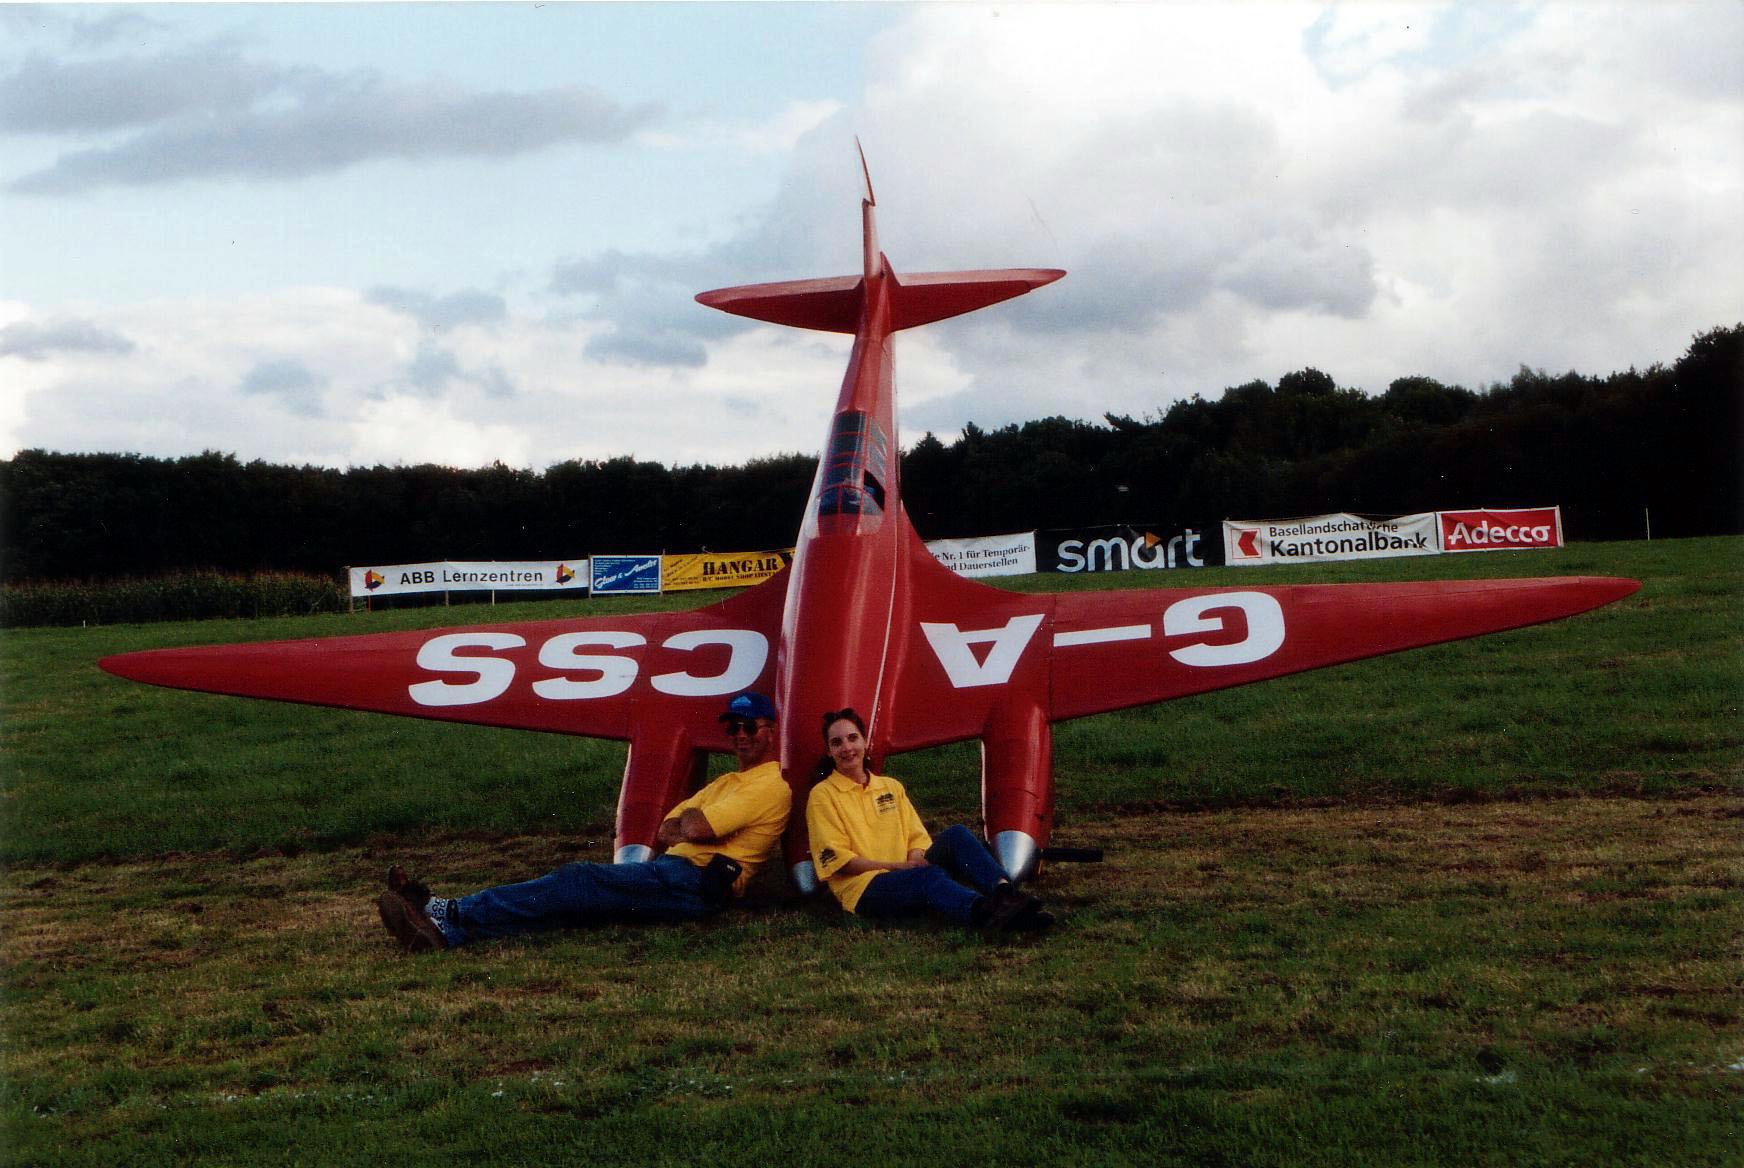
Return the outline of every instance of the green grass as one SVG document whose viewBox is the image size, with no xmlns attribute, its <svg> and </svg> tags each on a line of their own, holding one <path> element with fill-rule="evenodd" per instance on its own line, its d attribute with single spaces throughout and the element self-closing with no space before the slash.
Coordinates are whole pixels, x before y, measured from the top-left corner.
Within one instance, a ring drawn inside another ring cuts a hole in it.
<svg viewBox="0 0 1744 1168">
<path fill-rule="evenodd" d="M 1038 885 L 1063 918 L 1049 937 L 994 943 L 931 925 L 867 928 L 762 876 L 753 903 L 704 925 L 571 931 L 412 960 L 391 948 L 371 899 L 390 860 L 404 860 L 445 892 L 535 874 L 568 859 L 606 857 L 622 749 L 608 744 L 154 690 L 101 675 L 93 660 L 125 649 L 407 628 L 529 616 L 517 607 L 75 630 L 0 633 L 5 751 L 0 1150 L 15 1164 L 552 1164 L 836 1163 L 1738 1165 L 1744 1140 L 1744 808 L 1740 788 L 1744 540 L 1577 546 L 1563 551 L 1311 569 L 1106 577 L 1099 586 L 1586 573 L 1642 578 L 1637 597 L 1566 622 L 1059 727 L 1060 841 L 1104 844 L 1106 864 L 1050 868 Z M 975 751 L 957 746 L 894 760 L 932 823 L 976 815 Z"/>
<path fill-rule="evenodd" d="M 1744 1044 L 1738 986 L 1740 883 L 1735 802 L 1701 795 L 1681 800 L 1592 799 L 1397 808 L 1243 809 L 1090 822 L 1113 845 L 1108 864 L 1054 870 L 1043 887 L 1064 918 L 1051 937 L 999 945 L 931 925 L 878 929 L 774 897 L 705 925 L 570 931 L 415 960 L 390 948 L 368 899 L 387 857 L 381 848 L 231 860 L 213 856 L 13 870 L 8 879 L 6 1086 L 0 1105 L 18 1163 L 442 1163 L 459 1154 L 505 1163 L 832 1163 L 851 1153 L 898 1164 L 945 1160 L 1144 1164 L 1735 1164 Z M 405 849 L 400 854 L 450 887 L 539 870 L 568 854 L 563 837 L 541 836 Z"/>
</svg>

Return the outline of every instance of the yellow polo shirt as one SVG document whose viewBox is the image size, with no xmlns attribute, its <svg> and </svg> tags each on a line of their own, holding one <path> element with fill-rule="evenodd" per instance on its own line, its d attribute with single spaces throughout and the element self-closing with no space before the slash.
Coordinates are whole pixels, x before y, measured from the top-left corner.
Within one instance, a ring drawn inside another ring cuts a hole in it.
<svg viewBox="0 0 1744 1168">
<path fill-rule="evenodd" d="M 666 818 L 675 818 L 690 808 L 701 811 L 718 838 L 714 842 L 698 844 L 680 842 L 667 849 L 667 854 L 686 858 L 698 866 L 705 866 L 717 854 L 723 854 L 742 865 L 742 872 L 734 886 L 734 895 L 742 895 L 747 883 L 774 852 L 789 817 L 792 793 L 775 760 L 744 771 L 724 774 L 675 807 Z"/>
<path fill-rule="evenodd" d="M 834 874 L 855 856 L 882 863 L 906 860 L 911 850 L 929 848 L 932 842 L 900 782 L 886 776 L 870 775 L 865 787 L 836 771 L 813 787 L 808 800 L 806 817 L 812 855 L 818 876 L 825 879 L 843 908 L 852 913 L 865 888 L 880 872 L 866 872 L 851 876 Z"/>
</svg>

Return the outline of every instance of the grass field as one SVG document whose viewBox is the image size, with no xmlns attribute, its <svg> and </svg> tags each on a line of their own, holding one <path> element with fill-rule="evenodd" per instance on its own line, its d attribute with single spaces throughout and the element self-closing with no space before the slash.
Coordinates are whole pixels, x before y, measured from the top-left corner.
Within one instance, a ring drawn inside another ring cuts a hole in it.
<svg viewBox="0 0 1744 1168">
<path fill-rule="evenodd" d="M 9 1164 L 168 1164 L 665 1163 L 1008 1162 L 1174 1164 L 1732 1164 L 1744 1163 L 1744 716 L 1744 539 L 1623 544 L 1312 569 L 1018 580 L 1019 588 L 1557 574 L 1624 574 L 1644 581 L 1636 597 L 1574 620 L 1059 727 L 1060 842 L 1104 845 L 1108 863 L 1051 868 L 1039 885 L 1063 916 L 1047 938 L 995 943 L 934 927 L 865 928 L 764 878 L 753 903 L 705 925 L 563 933 L 412 960 L 388 945 L 370 903 L 388 861 L 400 858 L 455 892 L 608 853 L 621 746 L 153 690 L 101 675 L 93 660 L 126 649 L 518 619 L 518 607 L 0 633 L 4 680 L 4 1135 Z M 976 816 L 975 750 L 958 746 L 892 760 L 933 823 Z"/>
</svg>

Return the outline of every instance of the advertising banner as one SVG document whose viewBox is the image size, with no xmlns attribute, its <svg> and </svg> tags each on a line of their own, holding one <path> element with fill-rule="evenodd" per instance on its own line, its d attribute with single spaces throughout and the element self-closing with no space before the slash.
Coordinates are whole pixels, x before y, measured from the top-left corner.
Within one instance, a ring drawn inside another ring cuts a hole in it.
<svg viewBox="0 0 1744 1168">
<path fill-rule="evenodd" d="M 351 598 L 359 597 L 453 591 L 505 591 L 567 589 L 579 592 L 587 591 L 588 558 L 582 557 L 563 561 L 511 562 L 433 562 L 417 564 L 364 567 L 352 567 L 348 570 Z"/>
<path fill-rule="evenodd" d="M 1223 521 L 1225 563 L 1230 566 L 1338 561 L 1439 554 L 1435 512 L 1384 519 L 1370 519 L 1345 513 L 1304 518 L 1275 521 Z"/>
<path fill-rule="evenodd" d="M 1437 513 L 1442 550 L 1448 553 L 1500 550 L 1516 550 L 1563 547 L 1563 540 L 1559 506 L 1541 508 L 1498 510 L 1441 511 Z"/>
<path fill-rule="evenodd" d="M 1045 530 L 1037 533 L 1037 555 L 1040 570 L 1070 574 L 1098 572 L 1206 567 L 1207 549 L 1197 528 L 1119 526 Z"/>
<path fill-rule="evenodd" d="M 661 555 L 597 555 L 591 558 L 591 591 L 596 595 L 657 594 L 661 591 Z"/>
<path fill-rule="evenodd" d="M 961 539 L 947 539 L 927 541 L 926 546 L 935 558 L 959 575 L 973 578 L 1027 574 L 1036 572 L 1036 533 L 1031 531 L 1006 535 Z"/>
<path fill-rule="evenodd" d="M 778 573 L 792 559 L 792 549 L 782 551 L 665 555 L 661 557 L 661 590 L 666 592 L 701 589 L 744 587 L 763 582 Z"/>
</svg>

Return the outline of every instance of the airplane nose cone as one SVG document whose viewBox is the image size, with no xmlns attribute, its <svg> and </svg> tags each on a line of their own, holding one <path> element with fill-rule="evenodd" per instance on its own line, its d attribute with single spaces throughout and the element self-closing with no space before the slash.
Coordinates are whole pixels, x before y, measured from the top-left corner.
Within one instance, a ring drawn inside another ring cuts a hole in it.
<svg viewBox="0 0 1744 1168">
<path fill-rule="evenodd" d="M 622 864 L 647 861 L 652 859 L 654 854 L 651 847 L 644 845 L 626 845 L 617 849 L 614 854 L 614 863 Z"/>
<path fill-rule="evenodd" d="M 801 893 L 809 895 L 817 890 L 818 882 L 813 861 L 805 860 L 792 865 L 791 876 L 794 884 Z"/>
<path fill-rule="evenodd" d="M 995 856 L 1012 881 L 1022 881 L 1034 875 L 1040 850 L 1034 838 L 1023 832 L 1015 830 L 998 832 L 993 840 Z"/>
</svg>

